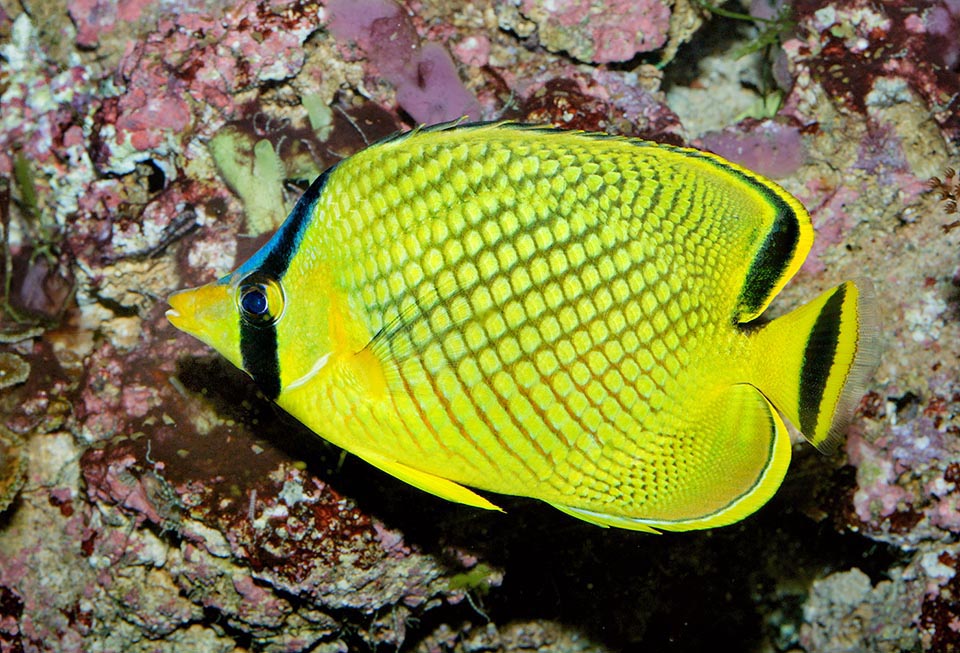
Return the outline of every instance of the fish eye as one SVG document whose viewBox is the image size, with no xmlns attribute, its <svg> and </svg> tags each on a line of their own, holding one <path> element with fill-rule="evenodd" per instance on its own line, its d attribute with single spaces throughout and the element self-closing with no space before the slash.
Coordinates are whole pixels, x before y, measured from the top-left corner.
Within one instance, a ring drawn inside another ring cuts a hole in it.
<svg viewBox="0 0 960 653">
<path fill-rule="evenodd" d="M 281 317 L 284 307 L 284 297 L 282 287 L 278 281 L 261 272 L 254 272 L 246 277 L 238 286 L 237 303 L 240 314 L 247 323 L 256 326 L 270 326 L 276 323 Z"/>
<path fill-rule="evenodd" d="M 268 302 L 266 294 L 262 288 L 258 287 L 250 287 L 243 292 L 241 298 L 241 305 L 244 312 L 254 316 L 262 316 L 267 312 L 268 306 Z"/>
</svg>

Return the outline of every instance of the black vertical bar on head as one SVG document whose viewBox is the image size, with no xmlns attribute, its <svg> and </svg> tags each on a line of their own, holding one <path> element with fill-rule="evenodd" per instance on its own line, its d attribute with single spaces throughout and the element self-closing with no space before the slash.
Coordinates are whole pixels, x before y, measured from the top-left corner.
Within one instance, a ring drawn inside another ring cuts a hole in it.
<svg viewBox="0 0 960 653">
<path fill-rule="evenodd" d="M 268 251 L 257 271 L 261 272 L 280 282 L 297 252 L 302 241 L 304 232 L 313 216 L 317 201 L 335 165 L 323 172 L 301 196 L 288 217 L 268 244 Z M 248 322 L 240 316 L 240 350 L 244 369 L 249 373 L 262 392 L 271 400 L 277 400 L 281 391 L 281 383 L 278 344 L 277 323 L 260 325 Z"/>
</svg>

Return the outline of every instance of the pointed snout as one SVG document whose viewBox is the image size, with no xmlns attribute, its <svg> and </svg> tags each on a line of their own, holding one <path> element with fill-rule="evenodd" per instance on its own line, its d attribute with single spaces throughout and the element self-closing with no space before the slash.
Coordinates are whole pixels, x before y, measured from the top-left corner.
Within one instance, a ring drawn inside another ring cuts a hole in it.
<svg viewBox="0 0 960 653">
<path fill-rule="evenodd" d="M 168 301 L 170 308 L 166 313 L 166 317 L 173 326 L 182 331 L 191 335 L 215 349 L 233 363 L 239 365 L 240 360 L 239 343 L 239 317 L 230 285 L 218 282 L 191 289 L 179 291 L 169 296 Z"/>
<path fill-rule="evenodd" d="M 217 283 L 213 283 L 196 288 L 179 291 L 173 294 L 167 299 L 171 308 L 166 312 L 166 316 L 173 326 L 202 340 L 201 333 L 208 330 L 210 324 L 215 324 L 218 320 L 225 319 L 227 311 L 232 308 L 228 295 L 229 286 Z"/>
</svg>

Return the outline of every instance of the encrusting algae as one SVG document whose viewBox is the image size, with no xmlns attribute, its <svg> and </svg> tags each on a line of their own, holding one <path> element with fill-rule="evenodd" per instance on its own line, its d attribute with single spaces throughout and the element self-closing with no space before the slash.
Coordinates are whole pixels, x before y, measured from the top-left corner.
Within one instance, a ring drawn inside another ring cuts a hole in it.
<svg viewBox="0 0 960 653">
<path fill-rule="evenodd" d="M 304 194 L 274 238 L 240 268 L 215 283 L 171 295 L 169 321 L 208 344 L 251 375 L 265 394 L 316 433 L 416 487 L 450 500 L 490 509 L 496 506 L 467 488 L 538 498 L 591 523 L 647 531 L 710 528 L 738 521 L 761 507 L 780 486 L 792 453 L 783 415 L 818 449 L 830 450 L 842 435 L 878 357 L 878 329 L 869 284 L 845 282 L 784 317 L 762 324 L 757 318 L 803 263 L 814 238 L 809 215 L 795 198 L 767 179 L 709 153 L 626 138 L 500 123 L 425 128 L 376 144 L 325 171 Z"/>
</svg>

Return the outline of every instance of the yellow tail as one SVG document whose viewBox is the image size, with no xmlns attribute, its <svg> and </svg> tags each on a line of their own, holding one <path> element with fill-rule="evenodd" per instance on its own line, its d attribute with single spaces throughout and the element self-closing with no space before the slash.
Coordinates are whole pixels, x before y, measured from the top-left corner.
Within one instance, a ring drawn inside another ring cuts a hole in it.
<svg viewBox="0 0 960 653">
<path fill-rule="evenodd" d="M 879 360 L 879 324 L 872 285 L 866 281 L 843 283 L 805 305 L 753 332 L 758 378 L 752 382 L 794 426 L 798 428 L 809 442 L 825 453 L 832 452 L 843 437 L 856 407 Z"/>
</svg>

